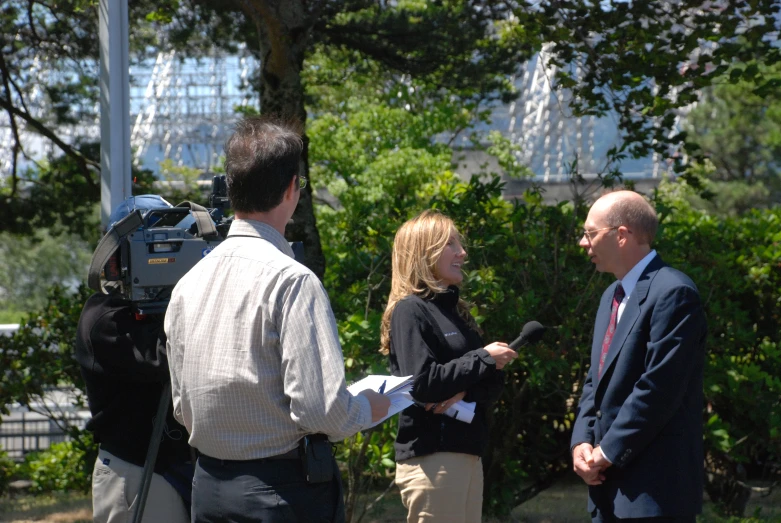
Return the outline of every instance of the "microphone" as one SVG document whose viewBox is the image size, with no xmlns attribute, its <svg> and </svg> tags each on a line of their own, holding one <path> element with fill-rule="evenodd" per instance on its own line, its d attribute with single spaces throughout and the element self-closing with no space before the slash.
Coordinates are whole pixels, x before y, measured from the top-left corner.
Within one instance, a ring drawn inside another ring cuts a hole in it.
<svg viewBox="0 0 781 523">
<path fill-rule="evenodd" d="M 530 321 L 524 325 L 520 334 L 516 339 L 509 344 L 509 347 L 515 351 L 530 344 L 535 343 L 541 340 L 547 328 L 538 322 L 536 321 Z"/>
</svg>

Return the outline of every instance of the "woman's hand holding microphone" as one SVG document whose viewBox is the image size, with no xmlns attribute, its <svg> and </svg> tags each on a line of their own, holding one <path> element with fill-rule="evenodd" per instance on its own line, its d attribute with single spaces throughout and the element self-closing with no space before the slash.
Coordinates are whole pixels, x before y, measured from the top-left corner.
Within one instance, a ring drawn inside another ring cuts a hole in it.
<svg viewBox="0 0 781 523">
<path fill-rule="evenodd" d="M 483 348 L 492 356 L 496 362 L 496 368 L 500 370 L 508 363 L 518 357 L 518 355 L 514 350 L 510 348 L 508 344 L 503 342 L 495 342 Z"/>
</svg>

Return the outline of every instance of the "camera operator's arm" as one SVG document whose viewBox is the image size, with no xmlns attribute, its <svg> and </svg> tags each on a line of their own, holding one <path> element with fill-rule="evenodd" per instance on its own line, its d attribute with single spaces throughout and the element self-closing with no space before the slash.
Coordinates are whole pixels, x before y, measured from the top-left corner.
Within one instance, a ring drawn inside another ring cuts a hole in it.
<svg viewBox="0 0 781 523">
<path fill-rule="evenodd" d="M 372 418 L 369 398 L 361 396 L 353 397 L 346 389 L 343 359 L 334 317 L 325 290 L 320 282 L 312 273 L 297 276 L 284 291 L 283 308 L 280 314 L 280 341 L 282 349 L 282 370 L 285 395 L 290 398 L 291 418 L 306 431 L 326 434 L 333 440 L 339 440 L 349 436 L 370 425 Z"/>
<path fill-rule="evenodd" d="M 97 375 L 103 375 L 113 380 L 145 382 L 162 382 L 168 380 L 168 366 L 165 354 L 165 336 L 163 330 L 163 322 L 161 317 L 149 317 L 137 321 L 130 302 L 116 295 L 107 295 L 98 293 L 89 298 L 82 312 L 77 331 L 76 348 L 76 357 L 81 365 Z"/>
</svg>

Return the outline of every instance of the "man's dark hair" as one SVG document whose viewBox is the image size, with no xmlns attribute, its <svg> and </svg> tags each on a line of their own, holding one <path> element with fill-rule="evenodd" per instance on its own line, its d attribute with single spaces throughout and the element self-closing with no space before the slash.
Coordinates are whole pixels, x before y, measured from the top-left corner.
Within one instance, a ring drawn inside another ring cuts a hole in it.
<svg viewBox="0 0 781 523">
<path fill-rule="evenodd" d="M 266 212 L 278 206 L 282 200 L 284 193 L 293 178 L 298 175 L 303 143 L 301 136 L 301 125 L 295 121 L 266 116 L 247 117 L 237 124 L 234 133 L 225 144 L 226 159 L 225 164 L 228 197 L 232 208 L 239 212 Z"/>
</svg>

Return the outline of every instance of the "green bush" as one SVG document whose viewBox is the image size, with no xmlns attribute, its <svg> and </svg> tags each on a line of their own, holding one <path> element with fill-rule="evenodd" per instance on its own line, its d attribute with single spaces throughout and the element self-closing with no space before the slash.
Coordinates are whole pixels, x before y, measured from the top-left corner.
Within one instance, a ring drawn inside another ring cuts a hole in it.
<svg viewBox="0 0 781 523">
<path fill-rule="evenodd" d="M 568 203 L 552 206 L 542 205 L 537 194 L 530 192 L 521 203 L 503 201 L 498 180 L 459 182 L 446 171 L 432 178 L 414 169 L 387 173 L 375 182 L 370 177 L 355 185 L 355 191 L 368 191 L 367 186 L 382 185 L 388 196 L 382 201 L 342 197 L 343 209 L 322 211 L 320 223 L 329 264 L 326 282 L 339 322 L 348 373 L 372 373 L 387 368 L 387 359 L 377 354 L 379 319 L 388 295 L 390 272 L 390 241 L 399 225 L 425 207 L 437 207 L 453 218 L 467 239 L 468 261 L 464 295 L 475 304 L 473 312 L 484 331 L 485 342 L 514 339 L 525 322 L 533 319 L 556 327 L 542 343 L 526 349 L 509 369 L 505 392 L 492 413 L 493 428 L 486 458 L 486 510 L 503 514 L 570 471 L 569 437 L 581 384 L 588 369 L 594 317 L 601 294 L 613 277 L 597 273 L 577 243 L 587 209 Z M 656 246 L 665 261 L 689 274 L 701 290 L 710 328 L 706 374 L 705 439 L 709 461 L 709 493 L 725 513 L 740 514 L 741 481 L 749 477 L 767 477 L 780 460 L 781 336 L 777 328 L 781 305 L 781 210 L 756 211 L 742 217 L 718 218 L 690 208 L 672 192 L 661 191 L 655 201 L 661 217 L 661 229 Z M 365 469 L 376 477 L 383 474 L 383 438 L 393 438 L 392 430 L 375 435 L 375 465 Z"/>
<path fill-rule="evenodd" d="M 591 337 L 598 299 L 613 277 L 597 273 L 577 243 L 587 208 L 567 203 L 547 207 L 533 191 L 514 204 L 503 200 L 498 179 L 460 181 L 448 168 L 448 157 L 436 146 L 396 147 L 367 156 L 348 184 L 328 168 L 350 169 L 350 165 L 334 155 L 345 152 L 337 144 L 318 146 L 313 167 L 340 198 L 341 206 L 318 208 L 319 225 L 328 262 L 325 280 L 339 326 L 348 379 L 387 371 L 387 358 L 379 354 L 379 324 L 390 286 L 390 249 L 393 235 L 402 222 L 425 208 L 436 207 L 452 217 L 467 239 L 468 261 L 464 295 L 475 304 L 473 312 L 484 331 L 485 341 L 514 339 L 524 322 L 534 319 L 556 327 L 541 344 L 526 349 L 509 369 L 506 389 L 490 415 L 493 425 L 486 463 L 486 511 L 503 513 L 540 491 L 562 474 L 570 474 L 569 438 L 572 421 L 590 356 Z M 656 247 L 667 262 L 689 274 L 700 289 L 709 323 L 708 354 L 705 381 L 706 404 L 703 409 L 708 466 L 708 491 L 726 513 L 741 514 L 746 478 L 772 479 L 781 460 L 781 337 L 778 327 L 781 306 L 781 209 L 754 211 L 739 217 L 716 217 L 690 208 L 677 191 L 679 184 L 663 185 L 654 200 L 662 220 Z M 68 292 L 55 288 L 45 310 L 32 315 L 15 337 L 0 339 L 0 401 L 26 403 L 48 387 L 72 383 L 83 387 L 72 353 L 76 322 L 88 291 Z M 372 433 L 348 439 L 337 455 L 347 476 L 352 512 L 362 511 L 356 501 L 363 487 L 388 481 L 393 472 L 392 444 L 396 426 L 391 421 Z M 71 443 L 31 460 L 30 470 L 38 489 L 87 488 L 93 460 Z"/>
<path fill-rule="evenodd" d="M 17 470 L 17 466 L 15 462 L 9 458 L 6 452 L 0 449 L 0 495 L 5 493 L 12 478 L 15 474 Z"/>
<path fill-rule="evenodd" d="M 83 392 L 84 388 L 78 365 L 73 355 L 77 324 L 83 305 L 90 293 L 85 284 L 77 290 L 69 291 L 59 286 L 52 287 L 49 292 L 46 305 L 42 309 L 29 313 L 17 332 L 12 336 L 0 336 L 0 369 L 4 369 L 0 377 L 0 414 L 7 413 L 6 406 L 15 403 L 27 406 L 39 399 L 51 388 L 74 385 Z"/>
<path fill-rule="evenodd" d="M 530 190 L 517 204 L 503 201 L 500 182 L 488 173 L 464 183 L 452 171 L 458 156 L 439 138 L 470 138 L 470 127 L 482 118 L 477 108 L 452 97 L 426 97 L 420 86 L 381 84 L 375 89 L 355 81 L 361 76 L 349 69 L 334 88 L 326 82 L 311 82 L 310 90 L 322 107 L 308 123 L 311 178 L 315 187 L 326 189 L 339 203 L 326 200 L 315 208 L 328 268 L 324 279 L 339 324 L 348 378 L 387 370 L 387 359 L 379 354 L 379 320 L 390 290 L 391 243 L 396 230 L 406 220 L 425 208 L 437 207 L 452 217 L 466 237 L 468 254 L 464 295 L 476 305 L 473 312 L 485 332 L 485 341 L 514 339 L 525 322 L 533 319 L 556 327 L 541 344 L 526 349 L 509 369 L 506 389 L 491 415 L 493 424 L 487 458 L 485 504 L 487 511 L 504 513 L 570 471 L 569 438 L 581 384 L 588 369 L 594 318 L 599 298 L 613 277 L 597 273 L 577 243 L 587 210 L 581 202 L 544 206 L 538 193 Z M 709 459 L 709 494 L 720 501 L 724 513 L 740 511 L 731 498 L 740 498 L 742 478 L 778 475 L 781 385 L 779 315 L 781 304 L 780 211 L 767 209 L 733 219 L 695 210 L 687 202 L 697 201 L 683 183 L 663 184 L 653 198 L 662 220 L 657 247 L 665 261 L 691 275 L 702 295 L 710 328 L 706 374 L 705 438 Z M 376 479 L 391 474 L 393 466 L 383 452 L 394 433 L 390 422 L 365 446 L 374 464 L 363 471 Z M 503 172 L 514 178 L 528 175 L 518 153 L 507 141 L 488 136 L 487 152 L 494 155 Z M 359 440 L 350 440 L 342 458 L 348 462 Z M 742 194 L 741 206 L 752 199 Z"/>
<path fill-rule="evenodd" d="M 83 407 L 85 392 L 78 365 L 73 356 L 76 327 L 83 304 L 91 292 L 84 286 L 70 291 L 55 285 L 50 289 L 45 307 L 38 311 L 28 313 L 24 322 L 13 336 L 0 336 L 0 367 L 4 370 L 0 377 L 0 414 L 7 413 L 6 406 L 15 403 L 28 406 L 40 400 L 49 389 L 60 387 L 75 386 L 80 393 L 76 395 L 77 407 Z M 39 492 L 57 490 L 83 490 L 89 486 L 96 450 L 90 434 L 70 428 L 71 441 L 54 445 L 47 451 L 29 454 L 16 469 L 18 475 L 33 482 L 33 490 Z M 50 416 L 54 422 L 67 425 L 67 420 L 60 418 L 56 411 L 45 410 L 38 413 Z"/>
<path fill-rule="evenodd" d="M 24 463 L 20 465 L 19 470 L 20 476 L 32 482 L 31 491 L 39 493 L 61 491 L 86 491 L 90 489 L 92 471 L 97 450 L 90 433 L 86 432 L 74 432 L 74 439 L 51 445 L 47 450 L 31 453 L 25 456 Z"/>
</svg>

